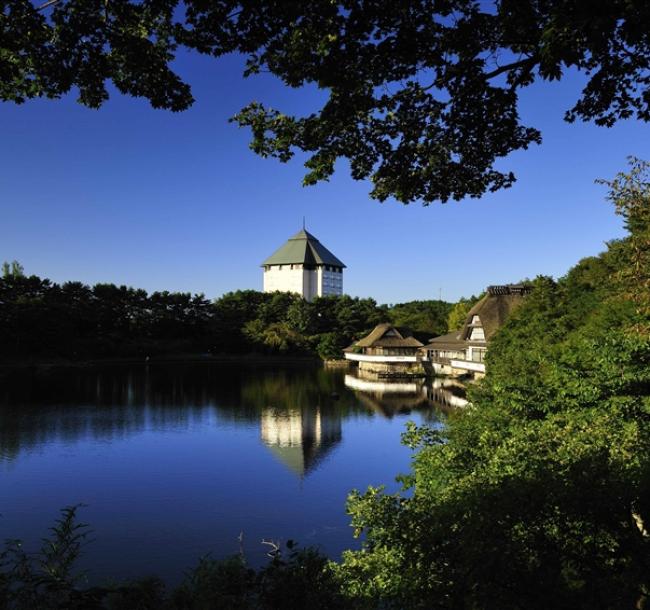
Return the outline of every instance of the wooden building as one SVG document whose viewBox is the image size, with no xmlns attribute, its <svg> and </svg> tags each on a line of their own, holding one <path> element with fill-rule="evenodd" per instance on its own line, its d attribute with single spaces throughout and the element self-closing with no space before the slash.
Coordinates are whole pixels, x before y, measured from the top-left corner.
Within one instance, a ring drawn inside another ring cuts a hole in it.
<svg viewBox="0 0 650 610">
<path fill-rule="evenodd" d="M 345 350 L 345 359 L 359 363 L 359 370 L 381 376 L 388 376 L 415 375 L 424 373 L 421 362 L 422 356 L 418 351 L 424 345 L 412 336 L 405 336 L 395 327 L 387 322 L 376 326 L 370 334 L 361 339 Z"/>
<path fill-rule="evenodd" d="M 427 364 L 435 373 L 452 375 L 467 374 L 482 375 L 486 372 L 484 361 L 489 342 L 498 330 L 521 303 L 530 289 L 520 285 L 488 286 L 485 296 L 469 311 L 463 329 L 435 338 L 422 348 L 422 354 Z"/>
</svg>

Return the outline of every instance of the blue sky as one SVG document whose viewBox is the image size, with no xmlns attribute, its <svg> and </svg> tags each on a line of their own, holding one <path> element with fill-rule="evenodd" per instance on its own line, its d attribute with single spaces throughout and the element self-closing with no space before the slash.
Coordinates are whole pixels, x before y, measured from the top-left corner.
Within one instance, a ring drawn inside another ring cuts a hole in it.
<svg viewBox="0 0 650 610">
<path fill-rule="evenodd" d="M 290 112 L 305 113 L 316 108 L 324 93 L 312 90 L 289 90 L 267 75 L 241 79 L 242 60 L 234 56 L 217 61 L 190 55 L 178 60 L 178 70 L 192 85 L 197 102 L 190 110 L 177 114 L 151 109 L 146 101 L 114 95 L 100 111 L 79 106 L 72 95 L 61 101 L 33 101 L 21 106 L 0 104 L 0 261 L 18 259 L 27 271 L 57 281 L 111 282 L 155 290 L 203 292 L 211 299 L 231 290 L 262 287 L 261 262 L 299 229 L 305 215 L 308 229 L 349 266 L 344 275 L 344 292 L 390 303 L 441 297 L 450 300 L 482 291 L 485 286 L 545 274 L 560 276 L 581 258 L 602 251 L 605 241 L 623 235 L 620 221 L 604 198 L 605 188 L 594 183 L 595 177 L 609 178 L 625 167 L 627 154 L 650 159 L 650 126 L 630 119 L 609 129 L 587 124 L 564 124 L 562 116 L 579 94 L 581 78 L 573 75 L 560 83 L 541 83 L 523 92 L 521 110 L 524 121 L 542 130 L 544 144 L 509 156 L 499 166 L 516 172 L 518 180 L 513 188 L 475 200 L 427 206 L 370 200 L 368 183 L 351 181 L 344 162 L 330 182 L 307 188 L 300 186 L 304 169 L 298 156 L 288 164 L 259 158 L 248 149 L 249 133 L 226 120 L 253 99 Z"/>
</svg>

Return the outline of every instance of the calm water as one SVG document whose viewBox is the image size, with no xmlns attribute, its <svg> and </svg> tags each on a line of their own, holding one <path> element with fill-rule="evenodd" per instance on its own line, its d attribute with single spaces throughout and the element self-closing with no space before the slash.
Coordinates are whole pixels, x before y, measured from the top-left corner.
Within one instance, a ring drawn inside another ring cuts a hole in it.
<svg viewBox="0 0 650 610">
<path fill-rule="evenodd" d="M 0 539 L 21 538 L 33 550 L 62 507 L 83 502 L 80 518 L 92 526 L 94 542 L 87 547 L 82 563 L 92 581 L 157 574 L 173 583 L 204 553 L 219 557 L 240 552 L 239 536 L 242 531 L 244 552 L 251 563 L 258 564 L 265 558 L 261 538 L 321 545 L 322 550 L 335 558 L 345 548 L 356 547 L 344 508 L 348 491 L 384 483 L 395 490 L 394 476 L 408 468 L 411 453 L 398 442 L 407 420 L 439 424 L 440 411 L 436 402 L 458 400 L 446 391 L 417 383 L 375 384 L 341 371 L 316 368 L 199 364 L 102 367 L 95 369 L 53 371 L 46 375 L 15 373 L 0 379 Z"/>
</svg>

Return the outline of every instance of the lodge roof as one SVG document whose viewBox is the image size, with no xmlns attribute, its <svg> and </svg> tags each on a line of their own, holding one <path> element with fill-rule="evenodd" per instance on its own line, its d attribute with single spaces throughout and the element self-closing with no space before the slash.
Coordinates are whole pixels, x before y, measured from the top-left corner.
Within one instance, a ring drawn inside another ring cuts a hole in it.
<svg viewBox="0 0 650 610">
<path fill-rule="evenodd" d="M 404 337 L 395 326 L 389 323 L 383 323 L 378 325 L 365 337 L 361 339 L 354 344 L 355 347 L 423 347 L 422 343 L 413 337 Z M 389 336 L 384 336 L 389 333 Z"/>
<path fill-rule="evenodd" d="M 272 265 L 293 264 L 322 265 L 330 265 L 343 268 L 347 266 L 342 262 L 318 241 L 313 235 L 302 229 L 262 263 L 262 266 Z"/>
<path fill-rule="evenodd" d="M 454 331 L 434 338 L 424 347 L 427 349 L 449 349 L 453 350 L 458 349 L 464 349 L 468 343 L 460 338 L 461 330 L 456 330 Z"/>
<path fill-rule="evenodd" d="M 487 293 L 490 295 L 519 295 L 523 296 L 529 294 L 531 290 L 531 286 L 520 284 L 514 285 L 513 283 L 508 285 L 492 285 L 487 287 Z"/>
<path fill-rule="evenodd" d="M 484 331 L 485 338 L 488 342 L 517 307 L 522 303 L 525 295 L 529 293 L 529 287 L 518 286 L 489 286 L 486 294 L 469 312 L 464 326 L 460 334 L 460 339 L 469 340 L 472 326 L 471 322 L 474 316 L 478 316 Z"/>
</svg>

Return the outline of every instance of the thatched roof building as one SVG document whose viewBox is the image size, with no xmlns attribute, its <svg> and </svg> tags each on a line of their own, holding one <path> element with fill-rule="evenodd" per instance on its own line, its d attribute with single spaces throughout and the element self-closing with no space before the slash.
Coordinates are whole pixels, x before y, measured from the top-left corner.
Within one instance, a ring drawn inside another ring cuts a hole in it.
<svg viewBox="0 0 650 610">
<path fill-rule="evenodd" d="M 464 349 L 465 345 L 465 341 L 461 337 L 461 330 L 456 330 L 449 333 L 431 339 L 429 345 L 435 344 L 438 349 L 447 349 L 451 350 L 458 349 Z"/>
<path fill-rule="evenodd" d="M 505 286 L 489 286 L 486 294 L 469 312 L 464 326 L 459 334 L 459 339 L 467 341 L 489 341 L 497 331 L 506 321 L 512 313 L 523 301 L 524 296 L 530 292 L 529 287 L 518 285 L 507 285 Z M 482 333 L 475 331 L 478 327 L 482 328 Z"/>
<path fill-rule="evenodd" d="M 361 339 L 345 350 L 345 358 L 359 363 L 359 370 L 382 377 L 424 375 L 421 363 L 421 357 L 417 352 L 424 345 L 412 336 L 405 336 L 395 327 L 387 322 L 376 326 L 371 333 Z"/>
<path fill-rule="evenodd" d="M 423 349 L 428 360 L 433 363 L 436 372 L 446 374 L 465 369 L 484 374 L 485 368 L 483 363 L 488 343 L 517 307 L 522 303 L 525 296 L 530 291 L 529 287 L 518 285 L 489 286 L 486 295 L 470 310 L 462 329 L 458 331 L 454 331 L 433 339 Z"/>
<path fill-rule="evenodd" d="M 424 346 L 421 342 L 411 336 L 404 337 L 396 327 L 389 323 L 383 323 L 376 326 L 370 334 L 356 342 L 352 347 L 367 348 L 418 348 Z"/>
</svg>

